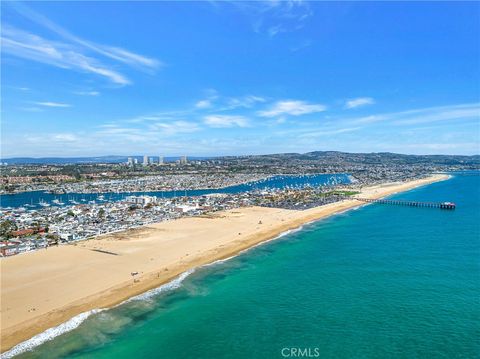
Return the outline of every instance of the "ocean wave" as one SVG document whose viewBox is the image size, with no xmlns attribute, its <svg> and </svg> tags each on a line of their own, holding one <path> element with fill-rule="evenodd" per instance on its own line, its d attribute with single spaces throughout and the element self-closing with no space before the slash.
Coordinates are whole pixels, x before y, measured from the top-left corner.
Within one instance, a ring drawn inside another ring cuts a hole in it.
<svg viewBox="0 0 480 359">
<path fill-rule="evenodd" d="M 172 280 L 158 287 L 136 296 L 130 298 L 124 301 L 117 306 L 119 306 L 132 301 L 144 300 L 149 299 L 161 293 L 179 288 L 184 280 L 190 275 L 195 272 L 196 268 L 192 268 L 182 273 Z"/>
<path fill-rule="evenodd" d="M 17 345 L 8 351 L 0 355 L 0 359 L 8 359 L 35 348 L 65 333 L 72 331 L 78 327 L 91 315 L 120 306 L 126 303 L 134 301 L 148 300 L 161 293 L 179 288 L 184 280 L 198 269 L 220 264 L 232 259 L 255 248 L 279 239 L 288 235 L 302 230 L 307 225 L 317 221 L 311 221 L 296 228 L 287 230 L 268 240 L 258 243 L 239 252 L 234 255 L 205 264 L 188 270 L 182 273 L 172 280 L 156 288 L 150 290 L 146 292 L 130 298 L 111 308 L 95 309 L 82 313 L 59 325 L 49 329 Z"/>
<path fill-rule="evenodd" d="M 98 313 L 106 309 L 94 309 L 87 312 L 82 313 L 59 325 L 55 327 L 47 329 L 47 330 L 15 346 L 8 351 L 0 355 L 0 359 L 8 359 L 25 352 L 30 351 L 36 347 L 59 336 L 63 334 L 71 331 L 75 329 L 89 317 L 93 314 Z"/>
</svg>

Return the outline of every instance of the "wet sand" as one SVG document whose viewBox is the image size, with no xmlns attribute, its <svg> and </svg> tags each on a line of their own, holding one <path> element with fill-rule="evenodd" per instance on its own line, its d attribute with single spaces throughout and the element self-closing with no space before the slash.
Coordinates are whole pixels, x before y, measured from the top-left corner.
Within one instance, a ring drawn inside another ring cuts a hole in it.
<svg viewBox="0 0 480 359">
<path fill-rule="evenodd" d="M 28 339 L 81 313 L 97 308 L 111 307 L 129 298 L 166 283 L 189 269 L 234 255 L 245 249 L 309 222 L 327 217 L 363 204 L 356 200 L 350 199 L 302 211 L 259 207 L 246 207 L 198 217 L 184 218 L 150 225 L 135 229 L 104 236 L 70 245 L 63 245 L 2 259 L 0 263 L 1 273 L 0 317 L 1 341 L 1 352 L 6 351 L 15 345 Z M 359 197 L 378 198 L 448 178 L 448 175 L 434 175 L 425 179 L 401 183 L 393 183 L 363 188 Z"/>
</svg>

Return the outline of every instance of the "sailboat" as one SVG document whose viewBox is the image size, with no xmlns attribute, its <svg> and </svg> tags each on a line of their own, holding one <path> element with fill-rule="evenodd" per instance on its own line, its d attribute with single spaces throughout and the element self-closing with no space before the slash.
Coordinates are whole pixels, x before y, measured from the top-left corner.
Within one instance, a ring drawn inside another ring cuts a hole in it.
<svg viewBox="0 0 480 359">
<path fill-rule="evenodd" d="M 42 199 L 42 200 L 39 201 L 39 205 L 43 207 L 48 207 L 51 205 L 49 204 Z"/>
</svg>

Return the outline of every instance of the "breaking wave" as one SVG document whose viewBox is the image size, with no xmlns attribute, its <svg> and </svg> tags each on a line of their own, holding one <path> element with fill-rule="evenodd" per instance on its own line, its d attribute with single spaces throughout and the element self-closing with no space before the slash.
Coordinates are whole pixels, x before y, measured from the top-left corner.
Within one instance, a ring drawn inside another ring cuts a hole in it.
<svg viewBox="0 0 480 359">
<path fill-rule="evenodd" d="M 75 329 L 89 317 L 93 314 L 98 313 L 106 309 L 94 309 L 87 312 L 82 313 L 59 325 L 55 327 L 47 329 L 47 330 L 15 346 L 8 351 L 0 355 L 0 358 L 5 359 L 11 358 L 24 352 L 29 351 L 38 346 L 44 343 L 53 339 L 58 336 L 71 331 Z"/>
<path fill-rule="evenodd" d="M 55 327 L 50 328 L 43 332 L 15 346 L 4 353 L 0 354 L 0 359 L 9 359 L 25 352 L 30 351 L 39 346 L 59 336 L 75 329 L 81 325 L 84 321 L 92 315 L 114 308 L 129 302 L 137 301 L 148 300 L 157 295 L 165 292 L 180 288 L 184 280 L 198 269 L 212 266 L 220 264 L 230 260 L 257 247 L 262 246 L 268 243 L 286 236 L 293 233 L 300 231 L 307 225 L 316 221 L 312 221 L 296 228 L 287 230 L 268 240 L 259 243 L 243 250 L 234 255 L 205 264 L 188 270 L 182 273 L 172 280 L 156 288 L 149 290 L 146 292 L 130 298 L 115 306 L 110 308 L 106 308 L 94 309 L 90 311 L 82 313 Z"/>
</svg>

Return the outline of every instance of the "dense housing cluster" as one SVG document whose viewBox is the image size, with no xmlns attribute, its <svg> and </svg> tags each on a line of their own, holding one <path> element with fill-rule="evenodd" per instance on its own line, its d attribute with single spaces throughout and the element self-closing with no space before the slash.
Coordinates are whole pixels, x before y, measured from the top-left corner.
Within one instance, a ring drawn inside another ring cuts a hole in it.
<svg viewBox="0 0 480 359">
<path fill-rule="evenodd" d="M 68 243 L 104 234 L 186 216 L 208 215 L 216 211 L 252 205 L 302 210 L 342 200 L 357 193 L 362 186 L 385 182 L 402 181 L 423 177 L 432 172 L 480 169 L 478 156 L 411 156 L 388 154 L 348 154 L 336 152 L 316 152 L 302 155 L 290 154 L 259 156 L 228 157 L 190 161 L 184 156 L 180 161 L 151 163 L 147 158 L 141 166 L 132 158 L 120 163 L 54 164 L 23 164 L 2 166 L 1 187 L 3 194 L 39 190 L 55 193 L 81 193 L 132 192 L 132 195 L 118 201 L 104 200 L 100 203 L 93 201 L 81 203 L 72 200 L 66 205 L 57 201 L 57 205 L 34 209 L 21 207 L 9 208 L 1 207 L 0 238 L 0 255 L 7 256 L 62 243 Z M 299 175 L 314 173 L 348 173 L 351 182 L 347 184 L 331 183 L 327 186 L 315 186 L 251 189 L 238 193 L 189 196 L 183 195 L 183 191 L 198 189 L 215 189 L 262 180 L 276 174 Z M 156 196 L 135 195 L 137 191 L 180 191 L 170 199 Z"/>
</svg>

